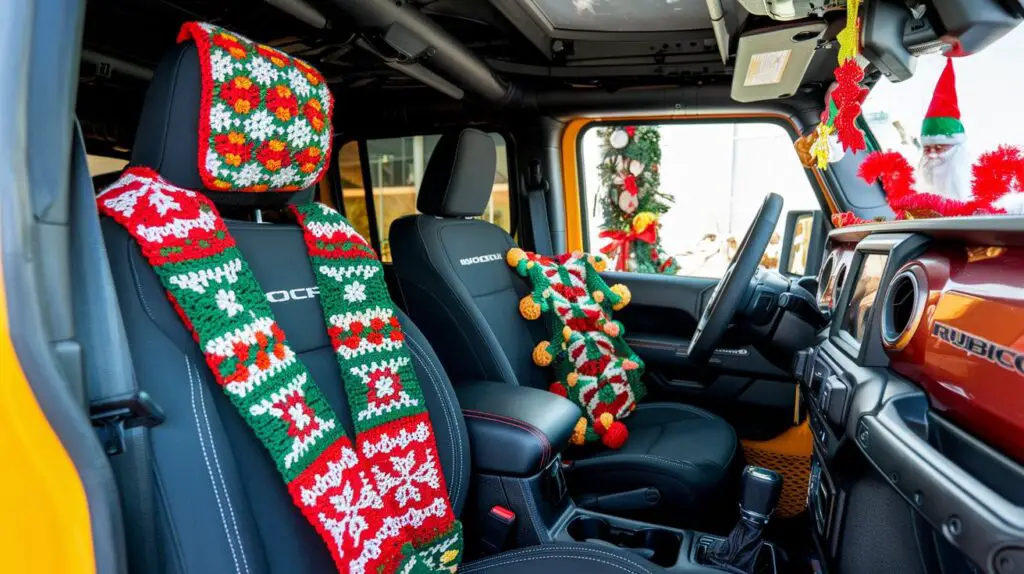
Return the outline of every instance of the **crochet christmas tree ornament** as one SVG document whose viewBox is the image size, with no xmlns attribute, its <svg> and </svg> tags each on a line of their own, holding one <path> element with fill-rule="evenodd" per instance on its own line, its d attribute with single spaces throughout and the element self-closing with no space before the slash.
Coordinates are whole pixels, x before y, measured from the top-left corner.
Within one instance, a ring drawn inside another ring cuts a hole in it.
<svg viewBox="0 0 1024 574">
<path fill-rule="evenodd" d="M 586 413 L 577 423 L 570 441 L 577 445 L 599 440 L 610 448 L 620 448 L 628 437 L 628 430 L 621 420 L 629 415 L 646 392 L 641 380 L 644 364 L 625 342 L 623 325 L 611 318 L 611 311 L 621 309 L 630 302 L 630 293 L 624 285 L 608 286 L 597 274 L 607 266 L 603 257 L 576 252 L 551 258 L 514 248 L 507 253 L 506 262 L 531 283 L 532 291 L 519 302 L 520 315 L 529 320 L 535 320 L 546 314 L 549 319 L 552 335 L 551 340 L 538 343 L 532 353 L 534 363 L 542 367 L 553 366 L 557 380 L 549 386 L 549 391 L 574 401 Z"/>
</svg>

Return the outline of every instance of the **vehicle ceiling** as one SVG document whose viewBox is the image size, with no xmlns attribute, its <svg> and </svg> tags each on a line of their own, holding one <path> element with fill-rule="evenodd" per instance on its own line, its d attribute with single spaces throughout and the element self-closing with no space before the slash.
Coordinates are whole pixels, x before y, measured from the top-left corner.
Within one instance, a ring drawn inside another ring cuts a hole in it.
<svg viewBox="0 0 1024 574">
<path fill-rule="evenodd" d="M 788 23 L 748 12 L 745 6 L 760 5 L 760 0 L 720 0 L 727 24 L 727 60 L 724 64 L 708 9 L 715 0 L 605 0 L 535 0 L 551 4 L 544 12 L 550 22 L 577 14 L 578 21 L 540 31 L 527 0 L 409 0 L 403 3 L 421 11 L 487 64 L 497 77 L 514 85 L 520 94 L 624 93 L 644 88 L 731 84 L 738 36 L 750 31 L 780 26 Z M 361 116 L 412 106 L 422 111 L 457 104 L 464 114 L 487 105 L 467 89 L 464 102 L 457 102 L 387 64 L 400 56 L 381 37 L 381 31 L 361 27 L 332 0 L 306 0 L 330 21 L 327 29 L 318 29 L 291 16 L 271 4 L 277 0 L 90 0 L 87 6 L 78 108 L 77 112 L 92 152 L 123 156 L 131 146 L 136 120 L 151 72 L 185 20 L 203 20 L 217 24 L 310 61 L 324 73 L 339 100 L 339 110 L 359 108 Z M 845 22 L 844 11 L 830 1 L 806 18 L 828 23 L 799 88 L 802 95 L 818 98 L 832 78 L 836 46 L 832 40 Z"/>
</svg>

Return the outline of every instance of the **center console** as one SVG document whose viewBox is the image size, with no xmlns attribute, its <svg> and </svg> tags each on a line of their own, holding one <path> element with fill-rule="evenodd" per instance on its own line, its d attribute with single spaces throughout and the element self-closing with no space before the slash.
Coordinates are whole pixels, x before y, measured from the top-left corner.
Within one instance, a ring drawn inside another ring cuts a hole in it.
<svg viewBox="0 0 1024 574">
<path fill-rule="evenodd" d="M 462 513 L 467 535 L 467 554 L 477 557 L 510 549 L 559 542 L 575 542 L 614 547 L 634 554 L 669 572 L 692 573 L 724 571 L 711 565 L 716 548 L 720 555 L 725 539 L 719 536 L 636 521 L 578 508 L 568 496 L 561 455 L 569 445 L 569 438 L 580 415 L 578 407 L 567 399 L 541 390 L 498 383 L 473 381 L 456 385 L 456 392 L 465 417 L 472 455 L 473 481 L 468 508 L 476 510 Z M 780 552 L 771 544 L 758 541 L 751 554 L 756 574 L 772 574 L 782 571 Z M 770 511 L 752 513 L 752 521 L 762 514 L 765 521 Z M 770 496 L 763 504 L 766 509 L 775 506 Z"/>
</svg>

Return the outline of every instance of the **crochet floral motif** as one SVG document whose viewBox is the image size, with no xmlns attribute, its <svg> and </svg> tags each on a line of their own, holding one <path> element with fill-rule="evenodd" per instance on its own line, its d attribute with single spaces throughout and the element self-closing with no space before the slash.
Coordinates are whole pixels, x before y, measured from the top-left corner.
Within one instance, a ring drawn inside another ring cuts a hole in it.
<svg viewBox="0 0 1024 574">
<path fill-rule="evenodd" d="M 136 240 L 204 354 L 215 379 L 270 454 L 294 502 L 325 541 L 340 572 L 446 572 L 461 560 L 462 531 L 452 512 L 424 399 L 374 252 L 338 213 L 320 204 L 292 208 L 303 228 L 316 280 L 356 432 L 354 444 L 345 433 L 339 419 L 278 326 L 264 294 L 211 201 L 201 194 L 171 185 L 149 168 L 131 168 L 98 197 L 99 210 L 122 225 Z M 363 297 L 356 302 L 345 294 L 358 283 Z M 225 40 L 226 50 L 244 49 Z"/>
<path fill-rule="evenodd" d="M 177 41 L 194 41 L 198 48 L 202 77 L 202 95 L 200 113 L 199 165 L 202 180 L 207 189 L 227 191 L 289 191 L 303 189 L 316 183 L 326 168 L 333 136 L 329 120 L 333 103 L 331 92 L 323 78 L 314 68 L 273 48 L 254 43 L 247 39 L 207 23 L 190 22 L 183 25 Z"/>
</svg>

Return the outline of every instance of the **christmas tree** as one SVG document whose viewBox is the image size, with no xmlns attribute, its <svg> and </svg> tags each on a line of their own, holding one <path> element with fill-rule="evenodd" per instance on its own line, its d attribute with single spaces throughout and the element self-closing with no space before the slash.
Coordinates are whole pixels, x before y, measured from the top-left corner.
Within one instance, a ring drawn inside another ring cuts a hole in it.
<svg viewBox="0 0 1024 574">
<path fill-rule="evenodd" d="M 661 246 L 658 234 L 660 216 L 670 209 L 673 199 L 660 191 L 660 179 L 658 171 L 661 158 L 660 132 L 656 126 L 622 126 L 599 129 L 598 134 L 600 138 L 603 158 L 599 166 L 601 185 L 597 198 L 604 218 L 600 237 L 608 241 L 600 250 L 615 261 L 614 270 L 647 273 L 675 274 L 680 270 L 674 258 L 668 255 Z"/>
</svg>

